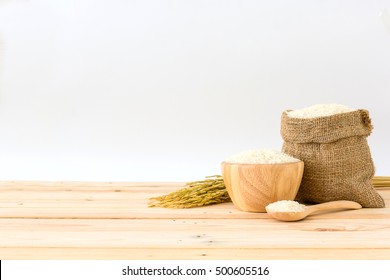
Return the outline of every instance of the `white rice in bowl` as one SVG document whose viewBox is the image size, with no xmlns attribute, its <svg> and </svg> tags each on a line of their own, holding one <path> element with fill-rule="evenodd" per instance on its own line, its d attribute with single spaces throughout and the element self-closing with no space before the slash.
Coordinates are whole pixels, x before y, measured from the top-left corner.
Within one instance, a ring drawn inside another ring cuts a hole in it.
<svg viewBox="0 0 390 280">
<path fill-rule="evenodd" d="M 271 164 L 286 163 L 299 162 L 300 160 L 290 156 L 282 152 L 276 150 L 264 149 L 257 149 L 253 150 L 248 150 L 232 156 L 224 160 L 228 163 L 249 164 Z"/>
</svg>

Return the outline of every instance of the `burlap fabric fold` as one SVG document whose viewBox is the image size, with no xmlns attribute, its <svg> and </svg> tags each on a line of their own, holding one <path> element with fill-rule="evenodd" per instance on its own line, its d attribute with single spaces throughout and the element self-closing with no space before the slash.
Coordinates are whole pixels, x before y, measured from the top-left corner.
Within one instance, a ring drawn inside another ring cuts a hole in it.
<svg viewBox="0 0 390 280">
<path fill-rule="evenodd" d="M 303 161 L 305 166 L 301 185 L 296 198 L 299 202 L 308 203 L 319 203 L 338 200 L 350 200 L 360 203 L 363 207 L 376 208 L 386 207 L 383 199 L 376 191 L 370 183 L 375 171 L 367 139 L 373 128 L 369 114 L 367 110 L 357 110 L 351 112 L 307 119 L 289 117 L 286 110 L 282 115 L 281 134 L 284 141 L 282 151 Z"/>
</svg>

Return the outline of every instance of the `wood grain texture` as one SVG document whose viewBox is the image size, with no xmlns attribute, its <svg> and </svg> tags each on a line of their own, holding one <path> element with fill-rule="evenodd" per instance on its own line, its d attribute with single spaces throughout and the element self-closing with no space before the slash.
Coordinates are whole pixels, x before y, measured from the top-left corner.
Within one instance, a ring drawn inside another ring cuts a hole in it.
<svg viewBox="0 0 390 280">
<path fill-rule="evenodd" d="M 271 203 L 280 200 L 293 200 L 298 192 L 304 169 L 304 162 L 299 162 L 280 164 L 236 164 L 223 162 L 221 165 L 224 181 L 230 197 L 237 208 L 243 211 L 254 212 L 266 212 L 265 207 Z"/>
<path fill-rule="evenodd" d="M 164 194 L 184 187 L 183 183 L 119 183 L 59 182 L 0 182 L 0 259 L 390 259 L 390 208 L 384 208 L 335 212 L 311 216 L 302 222 L 288 223 L 273 220 L 265 213 L 251 213 L 237 210 L 232 203 L 228 203 L 192 209 L 179 209 L 147 208 L 148 197 Z M 377 188 L 378 192 L 383 196 L 388 206 L 390 199 L 390 188 Z"/>
</svg>

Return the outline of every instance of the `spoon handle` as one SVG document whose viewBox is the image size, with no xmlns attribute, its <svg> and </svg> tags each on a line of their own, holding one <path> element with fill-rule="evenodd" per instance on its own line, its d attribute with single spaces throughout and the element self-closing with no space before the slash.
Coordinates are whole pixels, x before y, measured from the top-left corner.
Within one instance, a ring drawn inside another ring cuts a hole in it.
<svg viewBox="0 0 390 280">
<path fill-rule="evenodd" d="M 353 209 L 359 209 L 363 207 L 358 203 L 353 201 L 342 200 L 338 200 L 340 201 L 333 201 L 319 204 L 311 206 L 308 206 L 310 214 L 320 211 L 333 210 Z"/>
</svg>

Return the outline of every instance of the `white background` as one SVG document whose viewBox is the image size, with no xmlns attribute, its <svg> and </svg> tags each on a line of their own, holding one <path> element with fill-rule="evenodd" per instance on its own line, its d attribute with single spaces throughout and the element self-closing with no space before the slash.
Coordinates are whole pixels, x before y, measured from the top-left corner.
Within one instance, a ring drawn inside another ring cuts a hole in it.
<svg viewBox="0 0 390 280">
<path fill-rule="evenodd" d="M 369 109 L 375 129 L 368 139 L 378 175 L 390 175 L 390 34 L 379 14 L 390 7 L 390 0 L 300 1 L 184 1 L 123 1 L 50 0 L 0 1 L 0 180 L 83 180 L 126 181 L 188 181 L 220 173 L 220 163 L 225 157 L 252 148 L 281 148 L 280 117 L 283 110 L 300 108 L 320 103 L 340 103 L 351 107 Z"/>
</svg>

